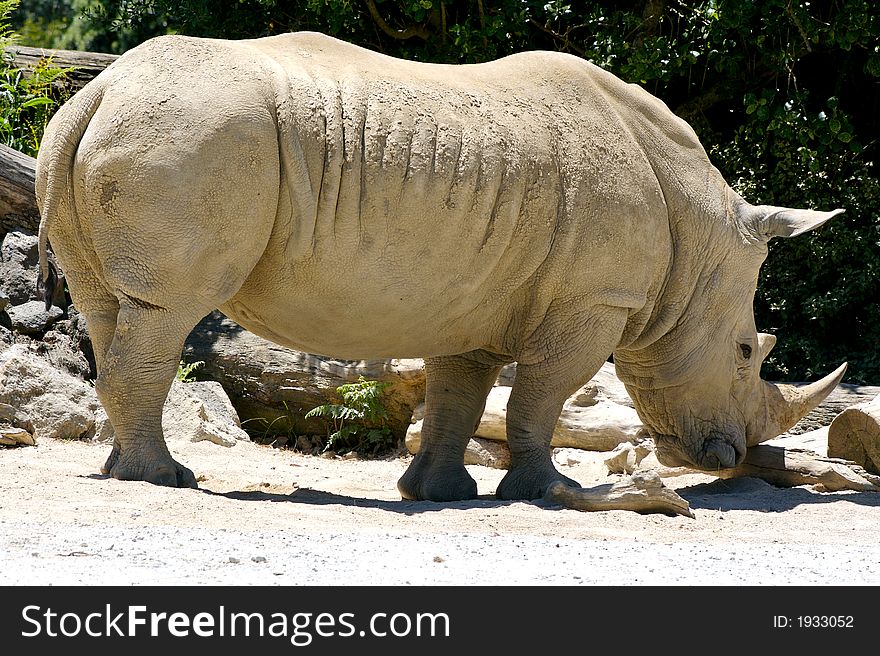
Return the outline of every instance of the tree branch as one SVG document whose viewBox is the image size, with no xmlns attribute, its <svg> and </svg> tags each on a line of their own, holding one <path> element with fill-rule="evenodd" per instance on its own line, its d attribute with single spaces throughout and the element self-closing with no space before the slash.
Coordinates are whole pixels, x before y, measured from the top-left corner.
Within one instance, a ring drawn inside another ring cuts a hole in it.
<svg viewBox="0 0 880 656">
<path fill-rule="evenodd" d="M 405 40 L 415 37 L 427 40 L 431 37 L 430 33 L 422 27 L 417 25 L 412 25 L 402 30 L 395 29 L 386 22 L 380 14 L 373 0 L 365 0 L 369 12 L 374 21 L 385 34 L 393 38 L 401 40 Z"/>
<path fill-rule="evenodd" d="M 563 46 L 568 48 L 575 52 L 584 58 L 588 58 L 587 53 L 583 50 L 574 45 L 569 41 L 568 34 L 571 30 L 570 30 L 565 34 L 560 34 L 556 32 L 532 18 L 528 21 L 544 32 L 563 42 Z"/>
</svg>

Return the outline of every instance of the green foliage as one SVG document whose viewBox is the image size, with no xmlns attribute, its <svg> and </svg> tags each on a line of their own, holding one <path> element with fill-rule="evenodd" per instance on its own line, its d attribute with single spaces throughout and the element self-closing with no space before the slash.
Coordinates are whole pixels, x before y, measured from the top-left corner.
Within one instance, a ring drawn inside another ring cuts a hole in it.
<svg viewBox="0 0 880 656">
<path fill-rule="evenodd" d="M 338 404 L 324 404 L 316 407 L 305 414 L 306 418 L 320 417 L 327 420 L 330 424 L 325 450 L 346 451 L 353 450 L 361 453 L 374 454 L 394 447 L 392 431 L 387 424 L 388 415 L 382 401 L 382 394 L 391 383 L 366 380 L 361 375 L 357 382 L 341 385 L 336 390 L 342 401 Z"/>
<path fill-rule="evenodd" d="M 187 365 L 182 359 L 179 363 L 176 375 L 176 379 L 184 383 L 194 382 L 196 379 L 192 375 L 195 370 L 205 364 L 204 361 L 198 361 L 188 364 Z"/>
<path fill-rule="evenodd" d="M 0 5 L 0 143 L 32 156 L 36 156 L 42 135 L 49 120 L 54 112 L 67 98 L 67 94 L 57 85 L 69 70 L 52 66 L 50 60 L 43 60 L 33 73 L 27 74 L 15 67 L 13 56 L 4 50 L 17 42 L 18 36 L 11 28 L 10 15 L 18 6 L 20 0 L 1 0 Z"/>
<path fill-rule="evenodd" d="M 228 38 L 246 38 L 298 30 L 321 31 L 389 55 L 433 62 L 472 63 L 532 49 L 557 50 L 587 59 L 662 98 L 673 111 L 693 125 L 710 156 L 732 186 L 750 202 L 821 209 L 846 208 L 846 213 L 815 232 L 789 240 L 773 239 L 754 303 L 757 328 L 778 335 L 777 346 L 765 365 L 764 376 L 780 380 L 808 380 L 848 359 L 847 382 L 880 384 L 880 281 L 880 179 L 874 165 L 880 155 L 880 17 L 874 0 L 601 0 L 580 3 L 567 0 L 78 0 L 31 0 L 14 15 L 32 40 L 44 29 L 43 45 L 120 52 L 152 35 L 169 32 Z M 60 15 L 66 22 L 62 30 L 56 21 Z"/>
</svg>

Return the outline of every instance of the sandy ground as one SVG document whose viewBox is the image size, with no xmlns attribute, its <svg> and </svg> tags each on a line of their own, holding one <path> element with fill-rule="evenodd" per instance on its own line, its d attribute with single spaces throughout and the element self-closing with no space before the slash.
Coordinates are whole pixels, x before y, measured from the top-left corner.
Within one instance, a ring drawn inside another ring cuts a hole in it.
<svg viewBox="0 0 880 656">
<path fill-rule="evenodd" d="M 868 492 L 819 492 L 807 487 L 777 488 L 757 479 L 720 480 L 698 473 L 663 479 L 689 502 L 696 518 L 619 511 L 581 512 L 532 503 L 496 501 L 492 495 L 504 471 L 480 466 L 467 467 L 478 483 L 478 500 L 447 504 L 401 501 L 395 483 L 408 464 L 409 455 L 386 460 L 330 459 L 243 442 L 227 448 L 204 442 L 171 444 L 173 455 L 200 476 L 200 490 L 162 488 L 145 483 L 115 481 L 98 473 L 109 449 L 108 445 L 44 440 L 36 446 L 0 449 L 0 585 L 615 585 L 880 585 L 880 494 Z M 586 487 L 613 482 L 601 461 L 605 454 L 577 451 L 580 462 L 559 468 Z"/>
</svg>

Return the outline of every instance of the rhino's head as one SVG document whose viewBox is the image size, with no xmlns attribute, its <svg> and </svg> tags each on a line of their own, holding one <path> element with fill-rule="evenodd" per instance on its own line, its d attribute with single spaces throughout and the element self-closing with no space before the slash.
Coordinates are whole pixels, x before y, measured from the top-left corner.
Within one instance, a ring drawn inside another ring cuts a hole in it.
<svg viewBox="0 0 880 656">
<path fill-rule="evenodd" d="M 825 212 L 750 205 L 732 193 L 728 198 L 722 245 L 698 246 L 699 240 L 678 248 L 678 263 L 673 267 L 654 314 L 654 326 L 664 326 L 646 339 L 615 352 L 615 366 L 655 444 L 658 460 L 664 465 L 713 470 L 733 467 L 743 461 L 747 448 L 785 432 L 816 406 L 835 388 L 845 374 L 845 364 L 822 380 L 806 386 L 778 385 L 760 380 L 760 366 L 776 342 L 775 336 L 756 332 L 752 307 L 760 268 L 767 254 L 767 242 L 774 237 L 792 237 L 814 229 L 843 210 Z M 713 233 L 707 241 L 715 241 L 718 235 Z"/>
</svg>

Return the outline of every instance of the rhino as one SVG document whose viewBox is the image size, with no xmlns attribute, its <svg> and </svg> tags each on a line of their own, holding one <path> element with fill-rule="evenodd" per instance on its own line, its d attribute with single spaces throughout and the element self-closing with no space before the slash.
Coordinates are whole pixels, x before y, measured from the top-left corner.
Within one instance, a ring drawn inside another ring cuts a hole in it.
<svg viewBox="0 0 880 656">
<path fill-rule="evenodd" d="M 36 163 L 41 277 L 51 288 L 53 252 L 92 338 L 98 373 L 95 388 L 116 435 L 102 472 L 114 478 L 196 488 L 194 473 L 172 457 L 162 436 L 161 414 L 187 335 L 205 315 L 217 308 L 247 330 L 286 347 L 345 359 L 424 358 L 426 405 L 421 446 L 397 483 L 402 499 L 444 501 L 474 498 L 478 487 L 463 465 L 463 454 L 502 366 L 517 363 L 506 416 L 511 462 L 495 493 L 499 499 L 539 499 L 551 485 L 578 486 L 554 468 L 549 442 L 564 402 L 611 358 L 664 464 L 714 471 L 737 466 L 749 447 L 787 431 L 840 383 L 847 364 L 807 387 L 764 382 L 758 372 L 776 339 L 757 332 L 752 309 L 759 273 L 772 238 L 800 236 L 842 212 L 752 205 L 731 189 L 711 162 L 692 128 L 655 96 L 574 55 L 534 50 L 474 65 L 427 64 L 393 58 L 319 33 L 301 32 L 240 41 L 161 35 L 130 49 L 62 106 L 49 122 Z"/>
</svg>

